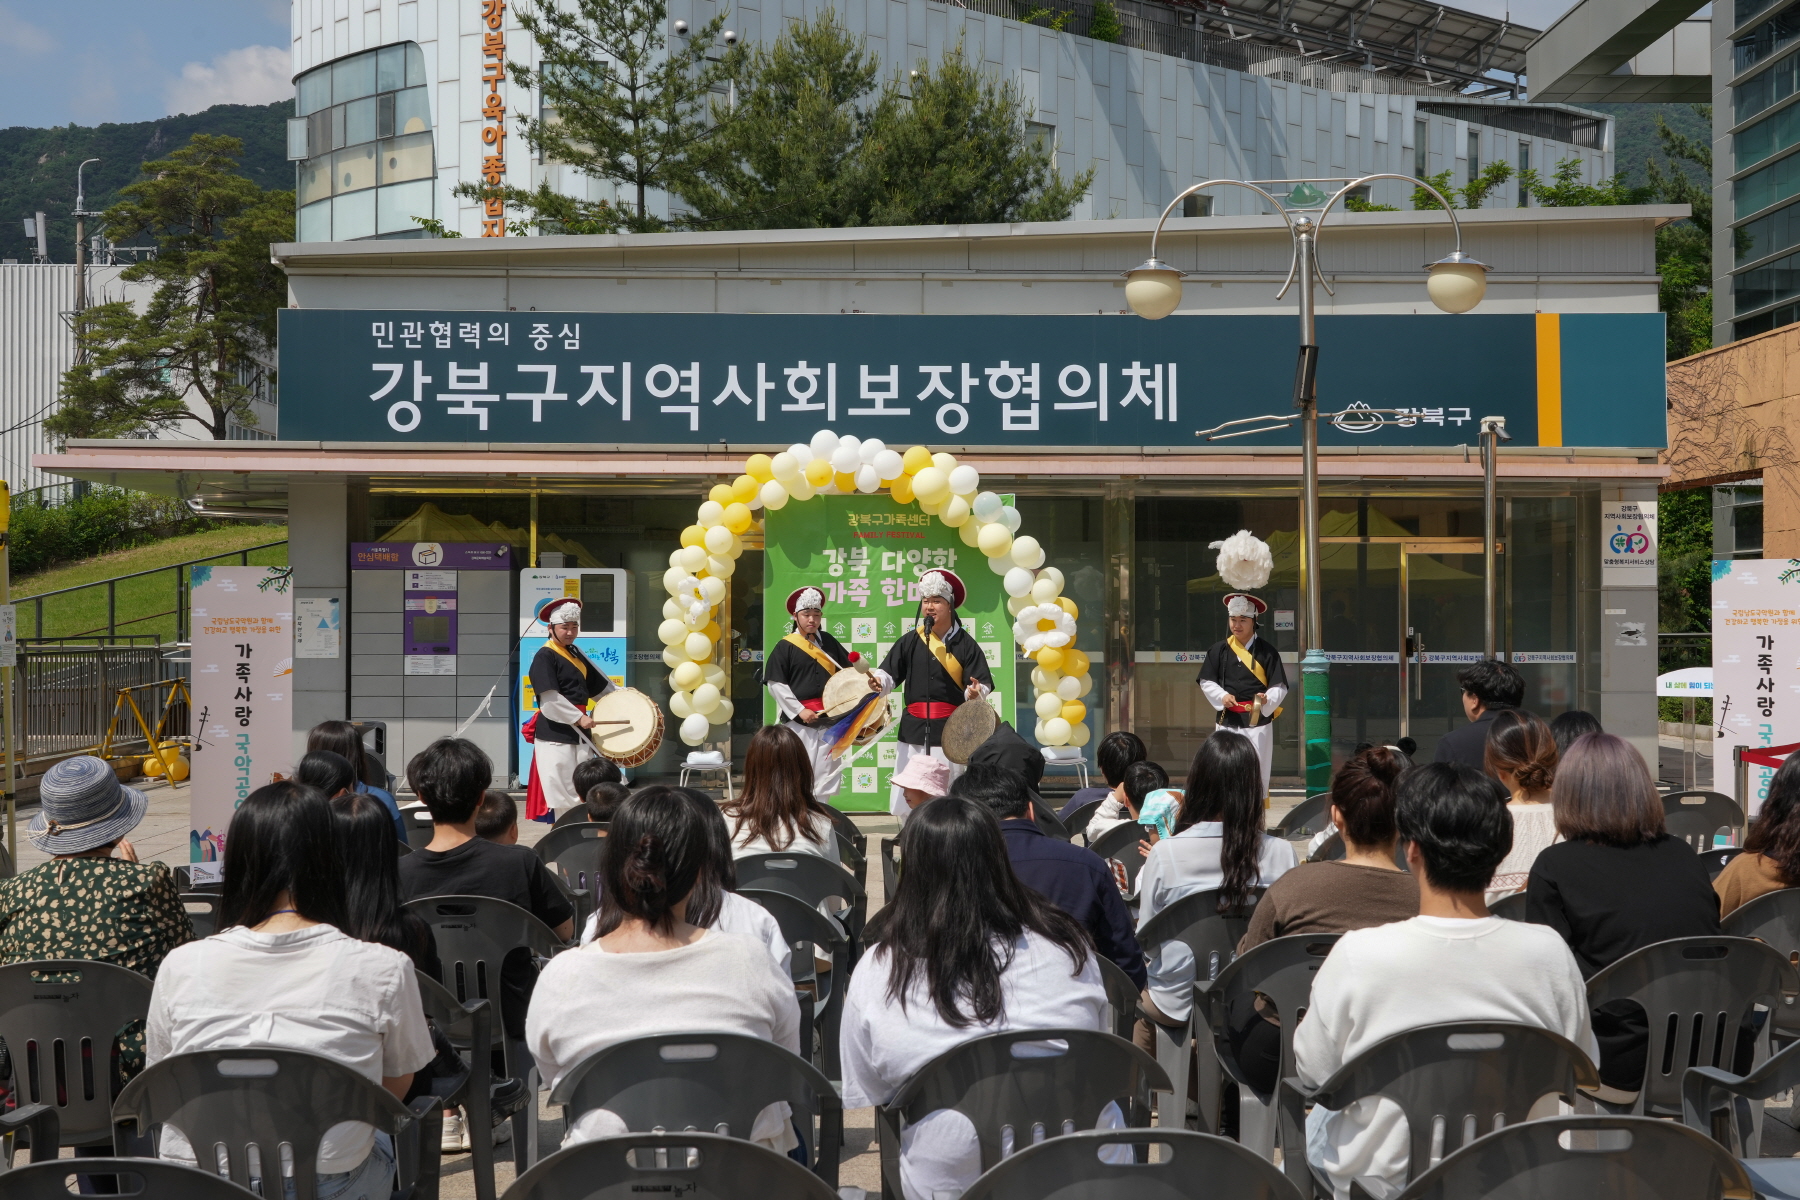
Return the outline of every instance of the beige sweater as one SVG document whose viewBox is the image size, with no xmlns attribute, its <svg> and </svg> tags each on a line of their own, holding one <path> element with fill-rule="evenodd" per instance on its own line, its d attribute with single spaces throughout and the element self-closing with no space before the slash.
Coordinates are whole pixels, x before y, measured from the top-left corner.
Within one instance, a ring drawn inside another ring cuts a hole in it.
<svg viewBox="0 0 1800 1200">
<path fill-rule="evenodd" d="M 1253 911 L 1249 928 L 1237 948 L 1240 954 L 1265 941 L 1300 933 L 1339 933 L 1411 919 L 1419 913 L 1418 886 L 1411 874 L 1339 861 L 1303 864 L 1281 876 L 1266 892 Z"/>
</svg>

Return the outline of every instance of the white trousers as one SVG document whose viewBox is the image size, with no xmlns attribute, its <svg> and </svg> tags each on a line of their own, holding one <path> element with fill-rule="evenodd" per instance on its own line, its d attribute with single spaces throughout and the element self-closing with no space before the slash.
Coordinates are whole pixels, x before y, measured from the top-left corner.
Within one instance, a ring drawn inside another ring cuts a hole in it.
<svg viewBox="0 0 1800 1200">
<path fill-rule="evenodd" d="M 813 770 L 815 798 L 823 802 L 839 791 L 843 771 L 843 760 L 830 756 L 828 735 L 832 722 L 822 722 L 813 726 L 790 721 L 787 726 L 797 735 L 807 752 Z"/>
<path fill-rule="evenodd" d="M 538 741 L 533 746 L 537 768 L 546 803 L 555 815 L 560 815 L 585 798 L 576 794 L 573 781 L 574 770 L 578 764 L 598 755 L 591 741 L 585 738 L 574 744 L 567 744 Z"/>
<path fill-rule="evenodd" d="M 916 756 L 928 756 L 946 764 L 949 769 L 949 782 L 953 783 L 967 768 L 949 761 L 941 746 L 928 748 L 922 745 L 916 745 L 900 742 L 897 746 L 897 758 L 895 774 L 904 771 L 909 761 Z M 890 795 L 890 813 L 903 823 L 911 810 L 906 801 L 903 787 L 891 786 Z"/>
<path fill-rule="evenodd" d="M 1272 723 L 1264 723 L 1254 727 L 1244 728 L 1235 728 L 1219 725 L 1217 729 L 1242 736 L 1249 740 L 1255 749 L 1260 762 L 1263 790 L 1266 799 L 1270 794 L 1270 786 L 1272 766 Z"/>
</svg>

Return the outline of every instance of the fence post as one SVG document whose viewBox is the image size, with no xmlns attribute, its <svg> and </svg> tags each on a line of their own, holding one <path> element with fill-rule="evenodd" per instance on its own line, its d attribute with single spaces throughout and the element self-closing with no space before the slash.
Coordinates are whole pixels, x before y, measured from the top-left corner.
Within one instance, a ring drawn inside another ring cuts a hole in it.
<svg viewBox="0 0 1800 1200">
<path fill-rule="evenodd" d="M 107 580 L 108 643 L 116 641 L 116 580 Z"/>
<path fill-rule="evenodd" d="M 43 634 L 43 601 L 41 597 L 35 600 L 35 622 L 36 630 L 35 637 L 42 640 Z"/>
</svg>

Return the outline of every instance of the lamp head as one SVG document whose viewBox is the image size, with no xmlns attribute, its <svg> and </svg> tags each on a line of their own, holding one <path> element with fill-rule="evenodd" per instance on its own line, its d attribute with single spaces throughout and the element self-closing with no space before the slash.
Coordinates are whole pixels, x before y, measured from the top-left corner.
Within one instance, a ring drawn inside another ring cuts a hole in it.
<svg viewBox="0 0 1800 1200">
<path fill-rule="evenodd" d="M 1126 272 L 1126 299 L 1133 311 L 1145 319 L 1156 320 L 1165 317 L 1174 311 L 1180 301 L 1182 272 L 1167 263 L 1153 258 L 1133 270 Z"/>
<path fill-rule="evenodd" d="M 1459 250 L 1435 262 L 1428 264 L 1427 290 L 1433 304 L 1446 313 L 1458 314 L 1468 312 L 1477 306 L 1485 294 L 1488 266 Z"/>
</svg>

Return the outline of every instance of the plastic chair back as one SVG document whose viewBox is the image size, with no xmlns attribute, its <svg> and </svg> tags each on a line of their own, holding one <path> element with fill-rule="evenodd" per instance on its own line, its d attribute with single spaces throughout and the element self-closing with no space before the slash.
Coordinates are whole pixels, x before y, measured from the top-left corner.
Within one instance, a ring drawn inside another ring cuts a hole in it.
<svg viewBox="0 0 1800 1200">
<path fill-rule="evenodd" d="M 1634 1115 L 1679 1116 L 1681 1077 L 1692 1066 L 1732 1067 L 1739 1030 L 1752 1021 L 1754 1005 L 1765 1005 L 1773 1014 L 1782 1011 L 1782 996 L 1800 990 L 1800 976 L 1782 953 L 1763 943 L 1742 938 L 1721 936 L 1674 939 L 1643 947 L 1605 967 L 1587 982 L 1590 1006 L 1628 1000 L 1644 1008 L 1651 1034 L 1645 1077 L 1634 1106 Z M 1757 1034 L 1753 1068 L 1768 1057 L 1772 1020 Z"/>
<path fill-rule="evenodd" d="M 1744 810 L 1731 798 L 1715 791 L 1688 791 L 1667 794 L 1663 798 L 1666 825 L 1669 833 L 1687 842 L 1699 853 L 1712 849 L 1712 841 L 1717 829 L 1729 828 L 1734 842 L 1742 843 L 1745 826 Z"/>
<path fill-rule="evenodd" d="M 1256 903 L 1265 888 L 1252 888 L 1249 902 L 1219 911 L 1219 892 L 1210 890 L 1184 896 L 1153 916 L 1137 933 L 1140 944 L 1148 954 L 1155 948 L 1172 941 L 1184 942 L 1193 953 L 1197 986 L 1204 986 L 1216 978 L 1234 960 L 1237 946 L 1246 932 Z"/>
<path fill-rule="evenodd" d="M 1794 1042 L 1742 1077 L 1720 1067 L 1691 1066 L 1682 1077 L 1682 1121 L 1690 1128 L 1717 1138 L 1737 1157 L 1751 1157 L 1758 1153 L 1762 1121 L 1761 1104 L 1800 1085 L 1800 1042 Z M 1722 1130 L 1716 1119 L 1726 1107 L 1732 1117 Z"/>
<path fill-rule="evenodd" d="M 1230 963 L 1199 997 L 1218 1057 L 1228 1074 L 1240 1085 L 1247 1084 L 1231 1046 L 1230 1033 L 1263 1018 L 1255 1006 L 1259 995 L 1267 998 L 1281 1018 L 1281 1050 L 1279 1078 L 1294 1073 L 1292 1044 L 1295 1030 L 1309 1005 L 1311 988 L 1317 973 L 1341 935 L 1335 934 L 1300 934 L 1264 941 Z"/>
<path fill-rule="evenodd" d="M 1517 922 L 1526 922 L 1527 897 L 1524 892 L 1518 892 L 1502 898 L 1488 906 L 1490 915 Z"/>
<path fill-rule="evenodd" d="M 1167 1074 L 1142 1049 L 1112 1034 L 1089 1030 L 1018 1030 L 980 1036 L 940 1054 L 906 1082 L 887 1105 L 876 1108 L 883 1181 L 890 1195 L 900 1196 L 899 1151 L 903 1128 L 937 1110 L 952 1109 L 967 1117 L 975 1128 L 983 1172 L 1033 1142 L 1092 1128 L 1107 1104 L 1118 1101 L 1128 1124 L 1148 1126 L 1150 1091 L 1170 1088 Z"/>
<path fill-rule="evenodd" d="M 742 1200 L 746 1197 L 780 1197 L 784 1200 L 838 1200 L 836 1190 L 794 1160 L 754 1143 L 711 1133 L 684 1132 L 627 1135 L 578 1144 L 548 1157 L 520 1177 L 506 1192 L 506 1200 L 642 1200 L 647 1195 L 679 1196 L 686 1200 Z"/>
<path fill-rule="evenodd" d="M 408 808 L 401 808 L 400 812 L 407 831 L 407 842 L 414 850 L 426 847 L 435 835 L 435 824 L 428 809 L 421 805 Z"/>
<path fill-rule="evenodd" d="M 817 855 L 778 852 L 747 855 L 734 860 L 739 888 L 757 888 L 785 893 L 816 907 L 835 900 L 846 909 L 840 918 L 851 943 L 853 962 L 858 952 L 867 903 L 866 890 L 848 870 Z"/>
<path fill-rule="evenodd" d="M 775 1044 L 741 1034 L 698 1032 L 637 1037 L 599 1050 L 572 1068 L 554 1088 L 549 1102 L 563 1106 L 567 1130 L 585 1114 L 603 1108 L 617 1115 L 633 1133 L 668 1129 L 697 1129 L 748 1139 L 757 1115 L 770 1104 L 785 1100 L 797 1114 L 820 1119 L 819 1137 L 809 1139 L 817 1153 L 815 1171 L 835 1188 L 842 1135 L 842 1105 L 831 1082 L 811 1064 Z"/>
<path fill-rule="evenodd" d="M 1036 793 L 1032 792 L 1032 802 L 1037 826 L 1047 835 L 1066 842 L 1071 839 L 1071 827 L 1065 824 L 1057 815 L 1051 805 Z"/>
<path fill-rule="evenodd" d="M 824 803 L 823 806 L 829 815 L 835 830 L 850 840 L 859 853 L 866 857 L 867 837 L 854 822 L 848 814 L 829 803 Z"/>
<path fill-rule="evenodd" d="M 1720 1200 L 1724 1197 L 1752 1197 L 1752 1185 L 1744 1166 L 1705 1135 L 1671 1122 L 1631 1116 L 1566 1116 L 1529 1121 L 1492 1132 L 1414 1179 L 1396 1200 L 1542 1200 L 1546 1197 L 1630 1197 L 1634 1200 Z"/>
<path fill-rule="evenodd" d="M 1306 1146 L 1302 1106 L 1306 1100 L 1337 1112 L 1358 1100 L 1380 1096 L 1394 1101 L 1405 1114 L 1409 1135 L 1409 1176 L 1416 1179 L 1440 1160 L 1499 1127 L 1527 1120 L 1534 1104 L 1546 1095 L 1559 1095 L 1574 1104 L 1579 1086 L 1596 1087 L 1598 1074 L 1584 1051 L 1562 1036 L 1539 1027 L 1500 1022 L 1463 1022 L 1420 1027 L 1382 1040 L 1345 1065 L 1312 1094 L 1303 1096 L 1290 1076 L 1281 1085 L 1282 1145 L 1293 1149 Z M 1304 1153 L 1286 1152 L 1283 1163 L 1290 1179 L 1303 1188 L 1310 1172 Z"/>
<path fill-rule="evenodd" d="M 556 818 L 552 826 L 552 830 L 572 824 L 576 824 L 590 821 L 588 810 L 585 803 L 580 803 L 567 809 Z"/>
<path fill-rule="evenodd" d="M 610 823 L 583 821 L 554 825 L 532 848 L 546 865 L 556 862 L 561 855 L 572 847 L 596 840 L 603 842 Z"/>
<path fill-rule="evenodd" d="M 865 854 L 857 848 L 856 844 L 834 828 L 833 836 L 841 865 L 850 870 L 857 883 L 866 889 L 868 864 Z"/>
<path fill-rule="evenodd" d="M 1188 1200 L 1200 1196 L 1248 1200 L 1301 1200 L 1300 1195 L 1276 1167 L 1229 1139 L 1184 1130 L 1136 1129 L 1075 1132 L 1024 1148 L 981 1176 L 961 1200 Z M 1139 1148 L 1135 1162 L 1116 1164 L 1100 1160 L 1101 1148 L 1120 1145 Z M 1150 1146 L 1164 1147 L 1151 1163 Z"/>
<path fill-rule="evenodd" d="M 525 948 L 538 958 L 547 959 L 566 948 L 543 922 L 523 909 L 492 897 L 444 896 L 412 900 L 404 907 L 420 916 L 431 928 L 444 974 L 444 985 L 460 1003 L 479 998 L 489 1000 L 498 1009 L 501 1003 L 500 982 L 503 962 L 514 949 Z M 513 1047 L 508 1046 L 508 1074 L 523 1076 L 515 1067 Z"/>
<path fill-rule="evenodd" d="M 7 1200 L 70 1200 L 69 1176 L 78 1173 L 87 1178 L 106 1178 L 112 1189 L 106 1193 L 152 1200 L 161 1200 L 165 1197 L 186 1200 L 253 1200 L 257 1194 L 219 1175 L 177 1163 L 151 1158 L 84 1158 L 38 1163 L 17 1167 L 0 1176 L 0 1196 Z"/>
<path fill-rule="evenodd" d="M 441 984 L 422 972 L 414 970 L 426 1018 L 462 1052 L 466 1072 L 456 1080 L 433 1079 L 431 1092 L 442 1099 L 444 1108 L 463 1105 L 471 1130 L 491 1129 L 492 1047 L 494 1043 L 494 1009 L 488 1000 L 476 999 L 462 1004 Z M 474 1137 L 470 1138 L 473 1182 L 477 1200 L 494 1200 L 497 1193 L 493 1139 Z"/>
<path fill-rule="evenodd" d="M 785 893 L 762 888 L 741 888 L 738 894 L 760 905 L 774 917 L 791 952 L 790 973 L 798 991 L 804 994 L 801 1003 L 802 1022 L 800 1044 L 808 1053 L 807 1057 L 833 1078 L 838 1076 L 839 1052 L 838 1036 L 841 1020 L 844 988 L 848 982 L 850 955 L 848 941 L 840 926 L 815 908 Z M 832 959 L 833 969 L 825 974 L 816 970 L 815 950 Z M 817 1055 L 812 1054 L 815 1027 L 820 1033 Z"/>
<path fill-rule="evenodd" d="M 57 1111 L 61 1144 L 72 1146 L 107 1145 L 113 1141 L 113 1041 L 122 1028 L 147 1016 L 153 985 L 148 977 L 115 964 L 81 960 L 45 960 L 0 966 L 0 1036 L 10 1054 L 14 1094 L 18 1103 L 42 1103 Z"/>
<path fill-rule="evenodd" d="M 222 905 L 222 892 L 185 892 L 180 895 L 180 900 L 189 918 L 196 939 L 209 937 L 218 931 L 218 913 Z"/>
<path fill-rule="evenodd" d="M 1740 846 L 1716 848 L 1701 852 L 1701 856 L 1707 867 L 1709 878 L 1716 881 L 1720 875 L 1733 859 L 1744 852 L 1744 848 Z"/>
<path fill-rule="evenodd" d="M 1085 832 L 1087 826 L 1106 798 L 1087 802 L 1072 811 L 1062 819 L 1072 838 L 1079 838 L 1084 846 L 1090 844 Z"/>
<path fill-rule="evenodd" d="M 1123 865 L 1128 889 L 1135 890 L 1138 877 L 1146 860 L 1138 848 L 1140 843 L 1148 841 L 1148 827 L 1127 821 L 1106 831 L 1091 842 L 1088 848 L 1101 857 Z"/>
<path fill-rule="evenodd" d="M 1800 963 L 1800 889 L 1782 889 L 1756 897 L 1726 916 L 1721 922 L 1722 930 L 1727 936 L 1758 939 L 1771 946 L 1793 963 Z"/>
<path fill-rule="evenodd" d="M 172 1125 L 181 1130 L 204 1162 L 222 1146 L 232 1181 L 248 1188 L 253 1173 L 269 1187 L 284 1171 L 282 1147 L 291 1147 L 295 1195 L 316 1195 L 316 1160 L 320 1142 L 333 1124 L 361 1121 L 392 1134 L 404 1194 L 424 1178 L 434 1190 L 440 1149 L 440 1103 L 432 1096 L 420 1097 L 410 1109 L 384 1088 L 336 1061 L 304 1052 L 267 1048 L 177 1054 L 148 1068 L 124 1088 L 114 1106 L 115 1148 L 123 1154 L 126 1123 L 134 1123 L 141 1137 L 154 1126 Z"/>
<path fill-rule="evenodd" d="M 1330 794 L 1326 792 L 1313 795 L 1300 802 L 1284 816 L 1281 822 L 1268 831 L 1273 836 L 1289 840 L 1312 837 L 1329 823 Z"/>
<path fill-rule="evenodd" d="M 1131 1040 L 1139 1009 L 1140 990 L 1133 980 L 1114 961 L 1095 953 L 1111 1013 L 1111 1030 L 1115 1035 L 1127 1040 Z"/>
<path fill-rule="evenodd" d="M 879 840 L 879 853 L 884 867 L 883 882 L 884 899 L 891 898 L 899 879 L 899 868 L 895 855 L 899 839 L 895 837 L 891 838 L 884 837 Z"/>
<path fill-rule="evenodd" d="M 179 865 L 171 868 L 179 893 L 222 893 L 222 881 L 207 883 L 195 883 L 192 879 L 191 867 L 187 865 Z"/>
</svg>

